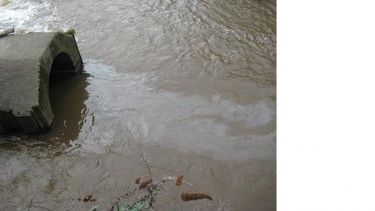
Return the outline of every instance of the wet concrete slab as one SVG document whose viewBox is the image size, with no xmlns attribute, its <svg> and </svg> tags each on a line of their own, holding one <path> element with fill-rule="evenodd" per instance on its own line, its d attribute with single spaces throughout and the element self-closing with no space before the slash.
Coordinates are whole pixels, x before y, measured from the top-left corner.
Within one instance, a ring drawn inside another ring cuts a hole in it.
<svg viewBox="0 0 375 211">
<path fill-rule="evenodd" d="M 36 33 L 9 35 L 0 39 L 0 105 L 0 133 L 8 133 L 16 131 L 27 133 L 38 133 L 47 130 L 51 127 L 54 117 L 50 104 L 49 95 L 49 83 L 51 71 L 54 71 L 54 64 L 61 54 L 65 54 L 72 64 L 63 71 L 75 73 L 79 71 L 82 65 L 82 60 L 76 44 L 74 36 L 70 34 L 58 32 L 59 33 Z M 60 62 L 62 66 L 65 66 Z"/>
</svg>

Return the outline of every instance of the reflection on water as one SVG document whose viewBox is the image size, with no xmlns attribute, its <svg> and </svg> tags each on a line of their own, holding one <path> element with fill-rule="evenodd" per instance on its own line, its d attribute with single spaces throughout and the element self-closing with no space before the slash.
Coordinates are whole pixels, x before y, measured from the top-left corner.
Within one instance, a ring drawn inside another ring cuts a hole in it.
<svg viewBox="0 0 375 211">
<path fill-rule="evenodd" d="M 126 190 L 135 186 L 134 179 L 140 177 L 145 178 L 149 174 L 141 156 L 148 160 L 154 178 L 182 175 L 193 186 L 185 185 L 179 188 L 168 188 L 159 193 L 154 204 L 155 210 L 276 210 L 276 21 L 275 2 L 271 0 L 237 0 L 233 1 L 215 0 L 154 0 L 136 1 L 110 0 L 106 1 L 90 0 L 12 0 L 0 7 L 0 28 L 14 24 L 27 31 L 48 31 L 65 25 L 76 29 L 79 47 L 85 62 L 85 73 L 57 84 L 50 91 L 51 102 L 56 116 L 54 128 L 49 133 L 37 136 L 2 136 L 0 140 L 0 210 L 88 210 L 96 204 L 100 210 L 105 210 L 111 202 Z M 182 202 L 179 197 L 180 192 L 203 192 L 213 196 L 213 201 Z M 91 203 L 84 203 L 76 199 L 92 193 L 97 200 Z M 29 4 L 29 10 L 22 4 Z"/>
<path fill-rule="evenodd" d="M 55 143 L 64 143 L 68 144 L 72 141 L 76 140 L 78 136 L 84 120 L 86 112 L 86 106 L 84 103 L 88 97 L 88 92 L 85 90 L 88 84 L 87 79 L 88 75 L 84 73 L 66 79 L 58 82 L 50 89 L 50 100 L 53 111 L 55 115 L 54 125 L 51 131 L 45 135 L 43 135 L 46 139 L 51 140 Z"/>
</svg>

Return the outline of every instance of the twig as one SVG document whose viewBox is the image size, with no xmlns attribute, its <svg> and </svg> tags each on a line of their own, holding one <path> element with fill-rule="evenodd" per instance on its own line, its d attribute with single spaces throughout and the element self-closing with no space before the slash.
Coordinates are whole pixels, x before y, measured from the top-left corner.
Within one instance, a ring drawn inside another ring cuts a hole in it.
<svg viewBox="0 0 375 211">
<path fill-rule="evenodd" d="M 152 178 L 152 174 L 148 163 L 146 159 L 145 158 L 144 154 L 141 156 L 143 161 L 144 162 L 149 173 L 149 176 L 151 180 Z"/>
<path fill-rule="evenodd" d="M 64 152 L 67 153 L 68 153 L 76 149 L 81 147 L 82 146 L 78 145 Z"/>
<path fill-rule="evenodd" d="M 33 205 L 33 199 L 35 198 L 31 198 L 28 208 L 29 211 Z"/>
</svg>

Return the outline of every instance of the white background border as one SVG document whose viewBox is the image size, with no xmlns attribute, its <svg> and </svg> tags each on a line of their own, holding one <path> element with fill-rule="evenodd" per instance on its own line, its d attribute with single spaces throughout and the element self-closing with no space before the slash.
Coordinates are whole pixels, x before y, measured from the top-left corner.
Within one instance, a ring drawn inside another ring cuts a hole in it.
<svg viewBox="0 0 375 211">
<path fill-rule="evenodd" d="M 277 143 L 278 153 L 277 160 L 278 188 L 277 195 L 278 211 L 315 211 L 328 210 L 375 211 L 375 32 L 375 1 L 317 0 L 279 0 L 277 4 L 277 44 L 278 48 L 277 109 L 277 130 L 278 136 Z"/>
</svg>

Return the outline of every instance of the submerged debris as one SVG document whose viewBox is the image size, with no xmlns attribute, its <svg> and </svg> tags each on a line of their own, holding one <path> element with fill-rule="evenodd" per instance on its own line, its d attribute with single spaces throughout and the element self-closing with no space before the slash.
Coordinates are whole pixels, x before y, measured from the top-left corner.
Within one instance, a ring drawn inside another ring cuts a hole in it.
<svg viewBox="0 0 375 211">
<path fill-rule="evenodd" d="M 177 179 L 178 181 L 179 177 L 168 176 L 164 176 L 161 181 L 161 182 L 165 183 L 166 182 L 174 182 L 178 187 L 179 182 L 177 183 Z M 181 184 L 185 184 L 190 186 L 194 185 L 185 180 L 182 180 L 183 178 L 183 176 L 180 176 L 181 178 Z"/>
<path fill-rule="evenodd" d="M 138 177 L 135 181 L 135 184 L 140 184 L 140 179 L 142 178 Z"/>
<path fill-rule="evenodd" d="M 183 181 L 182 180 L 184 176 L 183 175 L 178 177 L 177 176 L 176 183 L 175 182 L 176 186 L 178 186 L 182 185 Z"/>
<path fill-rule="evenodd" d="M 203 199 L 213 200 L 212 197 L 206 194 L 202 193 L 181 193 L 181 198 L 183 201 L 187 201 Z"/>
<path fill-rule="evenodd" d="M 149 179 L 142 182 L 140 177 L 136 178 L 135 181 L 136 186 L 134 188 L 126 190 L 112 202 L 108 208 L 108 211 L 150 211 L 154 209 L 153 206 L 155 202 L 156 197 L 161 190 L 165 190 L 167 185 L 174 185 L 169 187 L 180 186 L 184 184 L 192 186 L 192 184 L 183 179 L 185 175 L 177 176 L 165 176 L 158 180 L 154 179 L 151 170 L 150 165 L 143 155 L 142 160 L 149 173 Z M 184 201 L 187 201 L 203 199 L 213 200 L 212 197 L 206 194 L 197 192 L 191 193 L 182 193 L 180 198 Z"/>
<path fill-rule="evenodd" d="M 94 197 L 90 194 L 91 195 L 88 195 L 83 198 L 83 202 L 87 202 L 85 203 L 89 202 L 93 202 L 97 200 L 91 197 Z M 81 201 L 81 198 L 78 198 L 79 201 Z"/>
<path fill-rule="evenodd" d="M 152 183 L 152 179 L 148 179 L 150 180 L 147 180 L 141 183 L 139 187 L 139 189 L 143 189 L 147 187 Z"/>
<path fill-rule="evenodd" d="M 173 182 L 176 181 L 177 177 L 168 176 L 164 176 L 166 177 L 163 177 L 161 181 L 164 183 L 164 182 L 171 181 Z"/>
</svg>

